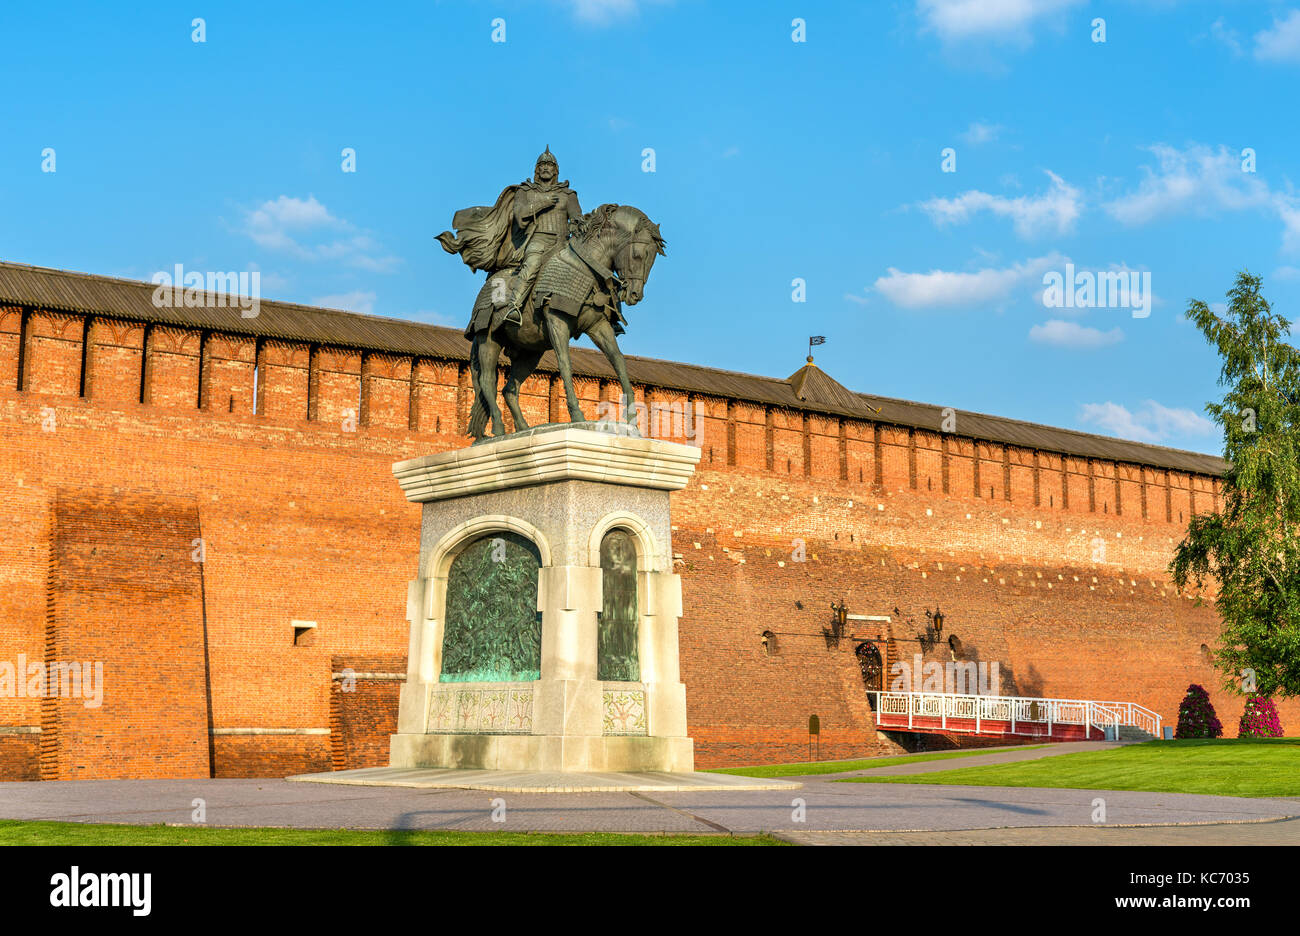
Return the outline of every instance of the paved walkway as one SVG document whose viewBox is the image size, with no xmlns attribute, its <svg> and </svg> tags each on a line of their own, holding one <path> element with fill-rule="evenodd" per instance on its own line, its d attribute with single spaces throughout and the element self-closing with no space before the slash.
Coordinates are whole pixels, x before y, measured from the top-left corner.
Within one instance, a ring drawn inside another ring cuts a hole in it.
<svg viewBox="0 0 1300 936">
<path fill-rule="evenodd" d="M 195 799 L 203 800 L 207 826 L 388 829 L 399 844 L 405 830 L 445 830 L 731 834 L 773 833 L 789 841 L 807 845 L 1060 844 L 1065 845 L 1212 844 L 1300 844 L 1300 798 L 1255 799 L 1167 793 L 905 784 L 847 784 L 833 782 L 842 776 L 913 774 L 1116 747 L 1114 742 L 1078 742 L 1031 750 L 1020 748 L 997 749 L 968 757 L 882 767 L 840 774 L 797 777 L 783 789 L 735 789 L 735 785 L 764 786 L 782 782 L 706 775 L 688 783 L 670 775 L 607 775 L 599 792 L 554 792 L 560 782 L 540 774 L 473 778 L 498 789 L 471 789 L 439 785 L 456 772 L 420 771 L 404 778 L 410 785 L 384 786 L 263 779 L 22 782 L 0 783 L 0 818 L 105 823 L 194 825 Z M 388 770 L 344 772 L 363 784 L 366 777 L 403 780 Z M 1099 800 L 1104 801 L 1107 822 L 1093 823 Z M 545 789 L 553 792 L 510 792 L 501 788 Z"/>
<path fill-rule="evenodd" d="M 378 767 L 299 775 L 286 778 L 291 782 L 304 782 L 340 785 L 426 789 L 451 789 L 517 793 L 601 793 L 634 792 L 654 793 L 714 790 L 738 791 L 771 790 L 794 790 L 803 785 L 796 781 L 747 777 L 705 772 L 683 773 L 661 772 L 594 772 L 578 773 L 468 769 Z"/>
<path fill-rule="evenodd" d="M 800 842 L 882 844 L 888 841 L 945 844 L 983 835 L 1008 842 L 1074 840 L 1104 832 L 1118 835 L 1097 842 L 1163 841 L 1164 830 L 1093 829 L 1091 819 L 1097 797 L 1106 800 L 1108 826 L 1211 822 L 1185 833 L 1198 843 L 1241 841 L 1243 835 L 1271 835 L 1300 844 L 1300 832 L 1294 823 L 1271 830 L 1249 830 L 1229 824 L 1300 816 L 1300 801 L 1107 791 L 885 784 L 840 784 L 809 777 L 794 791 L 634 793 L 496 793 L 483 791 L 330 785 L 279 780 L 195 780 L 16 782 L 0 784 L 0 818 L 112 823 L 193 825 L 194 799 L 203 799 L 207 825 L 314 828 L 423 829 L 566 832 L 610 831 L 652 833 L 793 833 Z"/>
<path fill-rule="evenodd" d="M 893 776 L 912 775 L 970 767 L 1018 762 L 1083 752 L 1107 750 L 1138 742 L 1083 741 L 1056 743 L 1044 746 L 1018 746 L 990 749 L 985 753 L 959 757 L 890 766 L 886 765 L 857 771 L 820 775 L 829 778 L 838 778 L 858 776 Z"/>
</svg>

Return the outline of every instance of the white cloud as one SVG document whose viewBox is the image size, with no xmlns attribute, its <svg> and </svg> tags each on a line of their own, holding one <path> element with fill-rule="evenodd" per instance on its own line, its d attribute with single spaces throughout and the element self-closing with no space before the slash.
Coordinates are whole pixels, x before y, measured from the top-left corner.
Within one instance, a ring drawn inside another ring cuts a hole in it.
<svg viewBox="0 0 1300 936">
<path fill-rule="evenodd" d="M 921 308 L 960 305 L 970 305 L 1004 299 L 1019 288 L 1030 285 L 1041 287 L 1042 274 L 1049 269 L 1060 267 L 1069 259 L 1055 253 L 1000 269 L 988 268 L 973 272 L 933 270 L 927 273 L 907 273 L 892 267 L 874 283 L 874 288 L 896 305 L 906 308 Z"/>
<path fill-rule="evenodd" d="M 321 296 L 313 299 L 312 304 L 327 308 L 356 312 L 368 315 L 373 315 L 377 296 L 375 292 L 358 290 L 346 293 Z"/>
<path fill-rule="evenodd" d="M 1285 63 L 1300 63 L 1300 10 L 1292 10 L 1283 20 L 1275 17 L 1272 28 L 1261 31 L 1254 36 L 1255 44 L 1255 57 L 1262 61 Z"/>
<path fill-rule="evenodd" d="M 640 7 L 644 4 L 644 0 L 566 0 L 577 20 L 593 25 L 602 26 L 637 15 Z M 652 2 L 665 2 L 665 0 L 652 0 Z"/>
<path fill-rule="evenodd" d="M 1003 127 L 999 125 L 976 121 L 970 124 L 967 130 L 958 136 L 962 141 L 972 145 L 979 145 L 996 140 Z"/>
<path fill-rule="evenodd" d="M 1038 21 L 1080 4 L 1084 0 L 917 0 L 917 13 L 925 21 L 925 29 L 934 32 L 944 41 L 962 40 L 976 38 L 1025 42 L 1030 39 L 1030 28 Z"/>
<path fill-rule="evenodd" d="M 1081 193 L 1052 172 L 1046 171 L 1052 183 L 1046 192 L 1036 195 L 1010 198 L 974 190 L 968 191 L 951 199 L 937 198 L 921 203 L 919 207 L 927 213 L 937 225 L 966 223 L 976 214 L 987 211 L 999 216 L 1011 218 L 1017 234 L 1025 239 L 1048 233 L 1063 235 L 1071 230 L 1082 209 Z"/>
<path fill-rule="evenodd" d="M 245 266 L 250 272 L 255 271 L 259 273 L 262 293 L 264 297 L 269 293 L 286 291 L 290 284 L 290 277 L 279 273 L 263 271 L 258 263 L 250 262 Z"/>
<path fill-rule="evenodd" d="M 276 249 L 289 249 L 297 245 L 289 235 L 289 231 L 304 231 L 321 227 L 340 227 L 341 223 L 313 196 L 303 199 L 282 195 L 275 200 L 265 202 L 258 208 L 245 212 L 245 233 L 261 246 Z"/>
<path fill-rule="evenodd" d="M 1217 428 L 1211 421 L 1191 410 L 1166 407 L 1153 400 L 1148 400 L 1135 412 L 1113 402 L 1083 404 L 1079 419 L 1109 434 L 1132 440 L 1156 443 L 1177 435 L 1209 435 Z"/>
<path fill-rule="evenodd" d="M 1206 212 L 1219 208 L 1235 210 L 1267 204 L 1268 198 L 1267 187 L 1255 174 L 1241 172 L 1241 159 L 1222 145 L 1216 149 L 1195 144 L 1183 151 L 1161 143 L 1146 148 L 1158 159 L 1158 170 L 1143 165 L 1144 177 L 1137 190 L 1112 201 L 1104 207 L 1111 215 L 1126 224 L 1141 224 L 1166 216 L 1192 210 Z"/>
<path fill-rule="evenodd" d="M 423 309 L 402 317 L 416 321 L 446 327 L 452 327 L 463 328 L 466 322 L 451 315 L 433 310 Z M 469 314 L 466 313 L 466 320 Z"/>
<path fill-rule="evenodd" d="M 1274 270 L 1272 276 L 1277 279 L 1283 281 L 1290 281 L 1300 279 L 1300 268 L 1288 265 L 1283 265 Z"/>
<path fill-rule="evenodd" d="M 1165 217 L 1188 213 L 1210 216 L 1219 211 L 1263 210 L 1275 214 L 1284 226 L 1284 249 L 1300 249 L 1300 201 L 1293 193 L 1273 190 L 1255 173 L 1243 172 L 1241 155 L 1221 145 L 1217 149 L 1195 143 L 1182 150 L 1163 144 L 1146 147 L 1157 158 L 1158 168 L 1142 167 L 1144 177 L 1137 189 L 1106 204 L 1105 210 L 1122 223 L 1133 225 L 1143 224 Z"/>
<path fill-rule="evenodd" d="M 1058 347 L 1082 349 L 1095 349 L 1115 344 L 1123 340 L 1123 331 L 1117 327 L 1105 332 L 1095 328 L 1080 325 L 1075 322 L 1053 319 L 1039 325 L 1032 326 L 1029 333 L 1030 340 L 1039 343 Z"/>
<path fill-rule="evenodd" d="M 852 293 L 846 293 L 843 298 L 846 300 L 856 304 L 864 306 L 869 304 L 869 300 L 867 297 Z"/>
<path fill-rule="evenodd" d="M 1210 34 L 1213 38 L 1223 44 L 1235 55 L 1239 55 L 1243 52 L 1238 32 L 1226 26 L 1221 16 L 1211 26 Z"/>
<path fill-rule="evenodd" d="M 285 251 L 303 260 L 318 261 L 332 261 L 373 272 L 389 272 L 400 262 L 399 258 L 382 255 L 382 249 L 372 236 L 333 214 L 311 194 L 305 199 L 282 195 L 255 208 L 245 210 L 243 233 L 263 248 Z"/>
</svg>

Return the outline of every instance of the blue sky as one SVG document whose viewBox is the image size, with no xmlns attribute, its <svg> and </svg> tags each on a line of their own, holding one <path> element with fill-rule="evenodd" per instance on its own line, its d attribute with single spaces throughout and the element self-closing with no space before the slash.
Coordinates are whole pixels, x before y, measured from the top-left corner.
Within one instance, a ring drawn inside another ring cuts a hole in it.
<svg viewBox="0 0 1300 936">
<path fill-rule="evenodd" d="M 1218 361 L 1182 314 L 1190 297 L 1218 303 L 1241 267 L 1262 274 L 1273 306 L 1291 316 L 1300 295 L 1300 218 L 1294 102 L 1300 87 L 1300 2 L 1160 0 L 919 0 L 721 4 L 675 0 L 274 4 L 5 5 L 0 16 L 6 46 L 0 168 L 0 259 L 147 280 L 155 270 L 261 271 L 263 296 L 461 326 L 481 280 L 433 241 L 459 207 L 491 203 L 504 185 L 523 180 L 548 143 L 587 211 L 604 201 L 634 204 L 659 223 L 668 243 L 621 343 L 626 352 L 784 378 L 802 365 L 810 333 L 828 336 L 816 362 L 851 389 L 1204 451 L 1220 450 L 1202 406 L 1217 395 Z M 1069 264 L 1082 272 L 1149 271 L 1156 301 L 1145 319 L 1124 308 L 1045 308 L 1042 277 Z M 344 147 L 356 150 L 356 172 L 342 172 Z M 806 302 L 791 301 L 796 277 L 806 282 Z M 205 42 L 193 42 L 193 17 L 204 18 Z M 1245 149 L 1255 151 L 1255 172 L 1242 171 Z M 955 151 L 955 172 L 944 172 L 944 148 Z M 493 42 L 495 19 L 505 21 L 505 42 Z"/>
</svg>

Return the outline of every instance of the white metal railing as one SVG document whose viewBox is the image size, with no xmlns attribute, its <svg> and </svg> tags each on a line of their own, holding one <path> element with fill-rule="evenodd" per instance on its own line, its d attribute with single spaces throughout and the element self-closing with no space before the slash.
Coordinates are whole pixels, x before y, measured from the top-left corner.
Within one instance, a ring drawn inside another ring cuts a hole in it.
<svg viewBox="0 0 1300 936">
<path fill-rule="evenodd" d="M 1051 737 L 1055 726 L 1073 726 L 1098 729 L 1104 736 L 1110 727 L 1117 738 L 1120 726 L 1134 726 L 1157 738 L 1161 735 L 1161 716 L 1137 703 L 1040 698 L 969 695 L 942 693 L 878 692 L 868 693 L 877 696 L 875 709 L 877 726 L 902 728 L 893 721 L 906 717 L 909 730 L 917 726 L 916 719 L 939 719 L 941 731 L 985 733 L 984 722 L 1008 723 L 1006 728 L 987 729 L 987 734 L 1004 733 Z M 935 728 L 932 723 L 918 727 Z M 887 717 L 891 720 L 888 725 L 881 720 Z"/>
</svg>

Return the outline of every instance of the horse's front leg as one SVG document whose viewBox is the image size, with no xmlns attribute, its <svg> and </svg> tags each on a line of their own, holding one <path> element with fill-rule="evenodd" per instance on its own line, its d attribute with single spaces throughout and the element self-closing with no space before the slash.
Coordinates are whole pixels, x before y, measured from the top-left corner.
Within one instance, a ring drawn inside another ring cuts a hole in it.
<svg viewBox="0 0 1300 936">
<path fill-rule="evenodd" d="M 554 354 L 565 392 L 570 421 L 577 423 L 586 421 L 578 401 L 573 385 L 569 346 L 571 331 L 567 317 L 548 310 L 544 315 L 545 326 L 549 343 Z"/>
<path fill-rule="evenodd" d="M 625 366 L 625 361 L 617 342 L 617 337 L 608 318 L 603 316 L 585 332 L 597 347 L 603 352 L 613 368 L 619 380 L 626 405 L 624 420 L 633 432 L 638 432 L 635 398 Z"/>
<path fill-rule="evenodd" d="M 516 347 L 511 352 L 511 363 L 505 384 L 502 391 L 502 395 L 513 418 L 516 432 L 530 427 L 519 406 L 518 392 L 521 385 L 533 372 L 543 352 L 542 350 L 521 349 Z"/>
<path fill-rule="evenodd" d="M 492 432 L 494 436 L 506 435 L 501 413 L 496 401 L 497 387 L 497 369 L 501 346 L 493 339 L 485 334 L 480 337 L 477 348 L 479 367 L 476 390 L 480 396 L 491 420 Z"/>
</svg>

